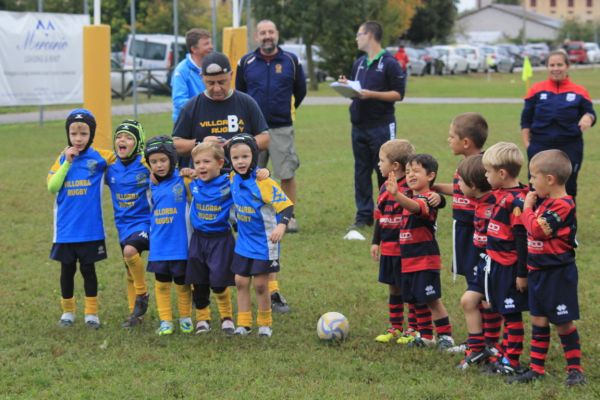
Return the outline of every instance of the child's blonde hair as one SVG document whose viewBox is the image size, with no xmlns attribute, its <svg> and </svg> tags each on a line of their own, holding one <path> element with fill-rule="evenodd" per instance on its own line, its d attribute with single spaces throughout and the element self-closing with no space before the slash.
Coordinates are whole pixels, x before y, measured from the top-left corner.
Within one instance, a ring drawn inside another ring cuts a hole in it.
<svg viewBox="0 0 600 400">
<path fill-rule="evenodd" d="M 520 170 L 524 162 L 524 159 L 522 154 L 518 147 L 514 143 L 506 142 L 499 142 L 492 146 L 484 153 L 482 161 L 485 166 L 490 167 L 496 170 L 505 169 L 511 177 L 516 178 L 519 176 Z"/>
<path fill-rule="evenodd" d="M 413 145 L 407 140 L 403 139 L 393 139 L 386 142 L 382 145 L 380 149 L 386 156 L 389 161 L 393 163 L 398 162 L 403 170 L 405 167 L 409 157 L 415 153 L 415 149 Z"/>
<path fill-rule="evenodd" d="M 223 147 L 215 143 L 209 142 L 203 142 L 198 144 L 193 148 L 191 153 L 192 159 L 198 155 L 205 152 L 208 152 L 218 161 L 226 159 L 225 158 Z"/>
<path fill-rule="evenodd" d="M 555 149 L 547 150 L 537 153 L 530 161 L 529 166 L 530 170 L 534 168 L 540 173 L 544 175 L 551 175 L 555 177 L 557 184 L 564 185 L 568 180 L 572 172 L 572 164 L 567 154 L 561 150 Z"/>
</svg>

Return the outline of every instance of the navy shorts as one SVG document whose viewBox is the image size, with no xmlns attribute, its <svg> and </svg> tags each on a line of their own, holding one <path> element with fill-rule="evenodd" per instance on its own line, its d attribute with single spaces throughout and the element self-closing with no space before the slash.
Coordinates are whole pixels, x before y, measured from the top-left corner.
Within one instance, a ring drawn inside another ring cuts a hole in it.
<svg viewBox="0 0 600 400">
<path fill-rule="evenodd" d="M 467 291 L 474 291 L 485 295 L 485 271 L 488 257 L 485 253 L 481 253 L 479 257 L 478 262 L 470 279 L 467 280 Z"/>
<path fill-rule="evenodd" d="M 402 286 L 401 261 L 401 256 L 389 256 L 381 255 L 380 258 L 379 277 L 378 279 L 380 283 L 391 285 L 401 288 Z"/>
<path fill-rule="evenodd" d="M 551 323 L 558 325 L 579 319 L 579 311 L 577 291 L 578 283 L 578 273 L 575 262 L 567 266 L 555 268 L 531 271 L 529 272 L 528 281 L 530 314 L 533 316 L 547 317 Z"/>
<path fill-rule="evenodd" d="M 164 275 L 169 275 L 175 277 L 185 276 L 187 260 L 174 260 L 170 261 L 149 261 L 147 265 L 147 271 L 153 273 Z"/>
<path fill-rule="evenodd" d="M 120 243 L 122 251 L 127 244 L 135 248 L 140 254 L 144 251 L 149 251 L 149 243 L 148 232 L 142 231 L 138 231 L 133 233 Z"/>
<path fill-rule="evenodd" d="M 469 224 L 459 221 L 454 220 L 453 223 L 453 258 L 452 262 L 453 268 L 453 273 L 464 276 L 466 277 L 467 281 L 473 280 L 473 271 L 475 266 L 477 265 L 480 251 L 473 243 L 474 228 L 472 224 Z"/>
<path fill-rule="evenodd" d="M 421 271 L 406 273 L 402 273 L 402 295 L 405 302 L 417 304 L 427 304 L 437 299 L 441 298 L 441 293 L 440 270 L 424 270 L 426 271 Z"/>
<path fill-rule="evenodd" d="M 106 246 L 104 240 L 93 241 L 76 243 L 53 243 L 50 255 L 51 259 L 67 264 L 74 264 L 79 260 L 79 264 L 90 264 L 107 258 Z"/>
<path fill-rule="evenodd" d="M 488 284 L 490 301 L 494 310 L 503 315 L 526 311 L 529 309 L 528 302 L 528 295 L 527 291 L 523 293 L 516 290 L 517 266 L 504 266 L 492 260 L 490 269 L 489 282 Z"/>
<path fill-rule="evenodd" d="M 246 277 L 277 272 L 281 271 L 280 270 L 279 260 L 260 260 L 248 258 L 235 253 L 234 254 L 231 268 L 234 274 Z"/>
<path fill-rule="evenodd" d="M 186 274 L 186 284 L 205 284 L 214 287 L 226 287 L 235 285 L 234 275 L 231 270 L 231 266 L 235 241 L 230 230 L 220 235 L 207 236 L 196 230 L 195 229 L 190 240 Z"/>
</svg>

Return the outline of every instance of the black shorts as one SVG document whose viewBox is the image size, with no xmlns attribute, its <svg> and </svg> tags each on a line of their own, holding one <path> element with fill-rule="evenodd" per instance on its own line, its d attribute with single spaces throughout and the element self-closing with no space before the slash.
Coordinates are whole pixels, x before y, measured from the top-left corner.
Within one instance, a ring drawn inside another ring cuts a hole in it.
<svg viewBox="0 0 600 400">
<path fill-rule="evenodd" d="M 468 282 L 473 279 L 474 267 L 478 264 L 479 249 L 477 249 L 473 243 L 474 228 L 472 224 L 469 225 L 455 220 L 453 223 L 453 273 L 464 276 Z"/>
<path fill-rule="evenodd" d="M 50 257 L 52 259 L 67 264 L 72 264 L 78 261 L 81 264 L 90 264 L 107 258 L 106 246 L 104 240 L 97 240 L 99 241 L 94 241 L 75 243 L 54 243 L 51 250 Z"/>
<path fill-rule="evenodd" d="M 281 271 L 280 270 L 279 260 L 260 260 L 248 258 L 235 253 L 231 267 L 234 274 L 246 277 L 277 272 Z"/>
<path fill-rule="evenodd" d="M 427 304 L 437 299 L 441 298 L 441 291 L 440 270 L 425 270 L 416 272 L 404 273 L 402 275 L 402 295 L 405 302 L 417 304 Z"/>
<path fill-rule="evenodd" d="M 489 273 L 489 269 L 488 262 L 489 258 L 485 253 L 481 253 L 479 258 L 479 262 L 474 270 L 474 273 L 470 279 L 467 279 L 467 291 L 474 291 L 485 295 L 485 284 L 486 274 L 485 276 L 486 265 Z"/>
<path fill-rule="evenodd" d="M 401 256 L 389 256 L 381 255 L 380 257 L 379 278 L 379 282 L 382 283 L 395 286 L 401 289 L 402 285 L 401 262 Z"/>
<path fill-rule="evenodd" d="M 579 319 L 579 313 L 577 289 L 578 283 L 578 272 L 574 262 L 568 266 L 541 270 L 530 271 L 528 277 L 528 286 L 530 313 L 532 316 L 547 317 L 551 323 L 558 325 Z"/>
<path fill-rule="evenodd" d="M 525 294 L 516 290 L 517 266 L 504 266 L 491 260 L 489 279 L 488 285 L 490 301 L 494 310 L 503 315 L 526 311 L 529 309 L 528 294 L 526 290 Z"/>
<path fill-rule="evenodd" d="M 149 243 L 148 232 L 142 231 L 138 231 L 133 233 L 120 243 L 122 251 L 127 244 L 135 248 L 140 254 L 144 251 L 149 251 Z"/>
<path fill-rule="evenodd" d="M 169 275 L 175 277 L 185 276 L 187 260 L 174 260 L 170 261 L 149 261 L 147 265 L 147 271 L 153 273 L 164 275 Z"/>
<path fill-rule="evenodd" d="M 235 243 L 232 233 L 228 231 L 222 235 L 207 237 L 194 229 L 189 246 L 189 252 L 186 271 L 186 284 L 207 284 L 213 287 L 221 287 L 234 286 L 235 282 L 234 275 L 231 268 Z"/>
</svg>

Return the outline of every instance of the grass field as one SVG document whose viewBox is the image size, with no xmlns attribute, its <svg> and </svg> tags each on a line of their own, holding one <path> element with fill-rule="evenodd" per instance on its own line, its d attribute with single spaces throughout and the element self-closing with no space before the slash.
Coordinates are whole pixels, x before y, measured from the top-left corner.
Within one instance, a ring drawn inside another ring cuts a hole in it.
<svg viewBox="0 0 600 400">
<path fill-rule="evenodd" d="M 297 211 L 301 233 L 283 238 L 281 286 L 293 309 L 291 315 L 274 315 L 274 336 L 267 341 L 256 338 L 227 338 L 215 331 L 201 338 L 177 333 L 168 338 L 156 336 L 157 316 L 152 292 L 150 313 L 140 330 L 128 332 L 119 327 L 127 312 L 124 275 L 107 192 L 105 196 L 105 220 L 109 258 L 97 265 L 100 288 L 100 317 L 104 326 L 98 331 L 90 331 L 82 325 L 83 290 L 81 277 L 77 274 L 78 321 L 73 329 L 63 330 L 55 325 L 60 315 L 59 264 L 48 259 L 52 235 L 52 197 L 45 189 L 46 172 L 65 143 L 63 122 L 49 122 L 42 129 L 35 124 L 0 126 L 0 168 L 2 199 L 0 203 L 0 314 L 2 325 L 0 340 L 0 398 L 60 398 L 95 399 L 118 398 L 165 398 L 372 399 L 595 399 L 600 398 L 600 342 L 596 336 L 600 329 L 597 253 L 600 230 L 597 202 L 600 192 L 596 172 L 600 167 L 600 140 L 597 127 L 586 133 L 586 157 L 580 177 L 578 255 L 582 320 L 578 322 L 589 385 L 569 390 L 564 387 L 564 361 L 557 336 L 553 330 L 546 381 L 529 386 L 508 386 L 498 377 L 484 377 L 476 371 L 459 372 L 454 368 L 460 357 L 440 353 L 432 349 L 413 349 L 377 344 L 372 339 L 387 326 L 387 288 L 377 282 L 378 266 L 369 259 L 369 242 L 353 242 L 341 240 L 354 215 L 352 165 L 348 112 L 344 106 L 304 107 L 299 110 L 296 131 L 302 166 L 298 172 L 299 196 Z M 489 145 L 502 140 L 519 142 L 519 105 L 397 105 L 399 136 L 411 140 L 419 151 L 432 153 L 440 160 L 439 182 L 450 180 L 458 160 L 450 154 L 446 144 L 448 125 L 453 116 L 464 111 L 482 111 L 491 126 Z M 449 270 L 451 225 L 449 208 L 439 213 L 439 238 L 445 266 L 442 276 L 445 303 L 450 313 L 457 341 L 467 336 L 458 302 L 465 285 L 461 278 L 454 283 Z M 346 343 L 324 344 L 316 339 L 315 328 L 319 315 L 327 311 L 342 311 L 349 319 L 352 331 Z M 141 115 L 140 119 L 150 136 L 170 131 L 170 114 Z M 529 328 L 526 328 L 526 351 L 522 361 L 528 361 Z"/>
</svg>

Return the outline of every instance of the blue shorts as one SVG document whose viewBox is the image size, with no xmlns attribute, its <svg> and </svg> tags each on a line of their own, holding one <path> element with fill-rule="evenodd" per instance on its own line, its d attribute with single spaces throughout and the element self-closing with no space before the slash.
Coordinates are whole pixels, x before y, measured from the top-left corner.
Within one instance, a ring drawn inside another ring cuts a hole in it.
<svg viewBox="0 0 600 400">
<path fill-rule="evenodd" d="M 187 260 L 173 260 L 171 261 L 149 261 L 147 265 L 147 271 L 153 273 L 164 275 L 169 275 L 175 277 L 185 276 Z"/>
<path fill-rule="evenodd" d="M 478 263 L 474 269 L 474 273 L 471 275 L 471 279 L 467 279 L 467 290 L 477 292 L 485 295 L 485 271 L 487 263 L 487 256 L 485 253 L 481 253 L 479 258 Z"/>
<path fill-rule="evenodd" d="M 441 298 L 441 293 L 440 270 L 425 270 L 416 272 L 404 273 L 402 275 L 402 295 L 405 302 L 417 304 L 426 304 L 437 299 Z"/>
<path fill-rule="evenodd" d="M 226 287 L 235 285 L 234 275 L 231 270 L 231 266 L 235 241 L 230 230 L 220 235 L 205 235 L 195 229 L 190 240 L 186 274 L 186 284 L 204 284 L 213 287 Z"/>
<path fill-rule="evenodd" d="M 460 275 L 465 276 L 468 282 L 474 279 L 473 276 L 474 267 L 478 264 L 478 260 L 480 251 L 473 243 L 474 228 L 472 224 L 468 224 L 463 222 L 454 220 L 453 223 L 453 273 Z"/>
<path fill-rule="evenodd" d="M 249 277 L 257 275 L 267 274 L 277 272 L 280 270 L 279 260 L 260 260 L 248 258 L 235 253 L 234 252 L 233 261 L 231 267 L 233 273 L 240 276 Z"/>
<path fill-rule="evenodd" d="M 95 241 L 74 243 L 53 243 L 50 255 L 51 259 L 67 264 L 74 264 L 79 260 L 79 264 L 90 264 L 107 258 L 106 246 L 104 240 L 99 240 Z"/>
<path fill-rule="evenodd" d="M 578 271 L 575 262 L 564 267 L 530 271 L 528 277 L 528 283 L 530 312 L 531 316 L 547 317 L 551 323 L 558 325 L 579 319 L 579 311 L 577 290 L 578 282 Z"/>
<path fill-rule="evenodd" d="M 140 254 L 144 251 L 149 251 L 149 243 L 148 232 L 142 231 L 138 231 L 133 233 L 120 243 L 122 251 L 127 244 L 135 248 Z"/>
<path fill-rule="evenodd" d="M 523 293 L 516 290 L 517 266 L 504 266 L 492 260 L 491 262 L 489 278 L 489 293 L 490 301 L 494 310 L 503 315 L 521 312 L 529 310 L 528 295 L 527 291 Z"/>
<path fill-rule="evenodd" d="M 380 258 L 379 276 L 378 281 L 382 283 L 395 286 L 401 289 L 402 285 L 401 262 L 401 256 L 389 256 L 381 255 Z"/>
</svg>

